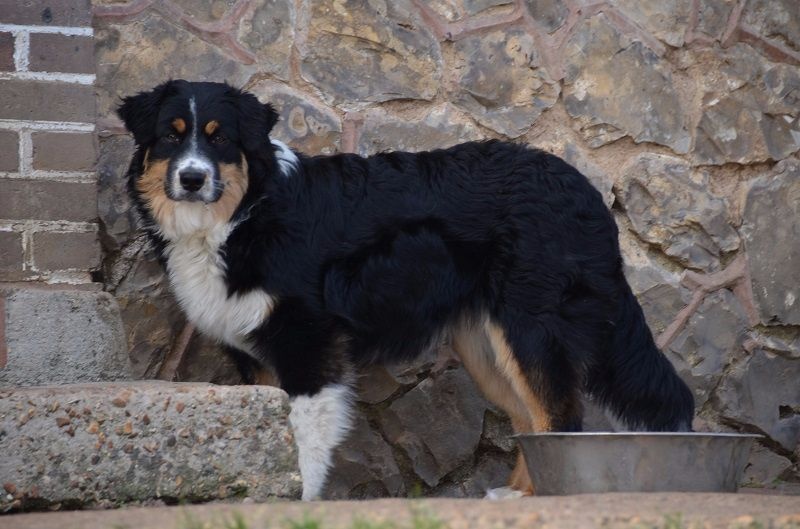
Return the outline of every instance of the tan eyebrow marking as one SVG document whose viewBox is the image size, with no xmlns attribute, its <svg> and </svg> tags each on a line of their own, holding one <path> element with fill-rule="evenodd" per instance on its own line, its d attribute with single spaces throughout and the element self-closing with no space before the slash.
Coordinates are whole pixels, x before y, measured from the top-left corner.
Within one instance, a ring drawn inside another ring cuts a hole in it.
<svg viewBox="0 0 800 529">
<path fill-rule="evenodd" d="M 204 130 L 206 134 L 210 136 L 212 134 L 216 131 L 219 126 L 219 122 L 215 120 L 211 120 L 205 125 Z"/>
<path fill-rule="evenodd" d="M 175 118 L 171 123 L 173 127 L 178 133 L 183 134 L 186 130 L 186 123 L 183 119 L 179 118 Z"/>
</svg>

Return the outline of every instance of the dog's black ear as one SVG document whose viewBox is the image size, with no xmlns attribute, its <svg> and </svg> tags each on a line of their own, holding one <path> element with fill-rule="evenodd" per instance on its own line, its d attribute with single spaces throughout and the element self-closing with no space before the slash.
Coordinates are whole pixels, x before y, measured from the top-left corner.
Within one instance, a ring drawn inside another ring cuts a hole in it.
<svg viewBox="0 0 800 529">
<path fill-rule="evenodd" d="M 268 147 L 269 141 L 268 135 L 278 120 L 279 115 L 269 103 L 263 104 L 252 93 L 241 91 L 238 98 L 238 116 L 240 140 L 245 152 L 257 152 Z"/>
<path fill-rule="evenodd" d="M 168 81 L 147 92 L 141 92 L 132 96 L 125 97 L 117 110 L 117 114 L 123 121 L 126 127 L 133 135 L 136 145 L 148 145 L 154 141 L 157 116 L 162 101 L 172 85 L 173 81 Z"/>
</svg>

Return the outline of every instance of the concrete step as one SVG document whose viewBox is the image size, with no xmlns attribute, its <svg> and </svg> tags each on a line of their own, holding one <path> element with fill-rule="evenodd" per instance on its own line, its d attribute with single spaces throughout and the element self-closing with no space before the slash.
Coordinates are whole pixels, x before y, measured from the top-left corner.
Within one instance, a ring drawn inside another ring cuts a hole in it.
<svg viewBox="0 0 800 529">
<path fill-rule="evenodd" d="M 125 502 L 159 499 L 169 502 L 206 501 L 231 497 L 249 497 L 259 501 L 275 498 L 299 498 L 301 486 L 296 449 L 288 421 L 288 396 L 280 389 L 264 386 L 218 386 L 209 384 L 144 381 L 36 387 L 0 390 L 0 482 L 6 491 L 0 497 L 1 511 L 36 509 L 48 507 L 76 508 L 119 505 Z"/>
<path fill-rule="evenodd" d="M 687 529 L 692 528 L 715 529 L 797 529 L 800 525 L 800 502 L 797 497 L 742 494 L 641 493 L 637 494 L 601 494 L 555 497 L 534 497 L 502 501 L 450 499 L 410 500 L 394 499 L 388 500 L 325 502 L 278 502 L 266 504 L 223 504 L 170 507 L 128 508 L 115 510 L 24 514 L 0 517 L 0 529 L 134 529 L 194 528 L 215 529 L 276 529 L 317 527 L 321 529 L 490 529 L 494 528 L 555 529 Z"/>
</svg>

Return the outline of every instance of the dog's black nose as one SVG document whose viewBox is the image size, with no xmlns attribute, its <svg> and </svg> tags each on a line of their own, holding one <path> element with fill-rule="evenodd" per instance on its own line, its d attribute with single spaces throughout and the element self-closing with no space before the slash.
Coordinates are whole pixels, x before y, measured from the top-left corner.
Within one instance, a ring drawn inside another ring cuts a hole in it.
<svg viewBox="0 0 800 529">
<path fill-rule="evenodd" d="M 180 183 L 184 190 L 191 192 L 198 191 L 204 184 L 206 176 L 204 172 L 187 171 L 179 172 Z"/>
</svg>

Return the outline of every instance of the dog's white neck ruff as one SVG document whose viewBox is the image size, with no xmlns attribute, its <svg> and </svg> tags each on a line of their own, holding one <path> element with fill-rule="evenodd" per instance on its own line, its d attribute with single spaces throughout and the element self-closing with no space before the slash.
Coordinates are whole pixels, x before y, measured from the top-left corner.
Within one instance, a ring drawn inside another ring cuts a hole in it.
<svg viewBox="0 0 800 529">
<path fill-rule="evenodd" d="M 249 348 L 245 337 L 267 319 L 275 304 L 274 298 L 259 288 L 244 294 L 229 295 L 225 277 L 225 264 L 221 249 L 235 225 L 217 221 L 203 203 L 185 202 L 176 207 L 174 217 L 168 225 L 158 227 L 167 240 L 166 255 L 169 278 L 178 301 L 189 320 L 203 332 L 218 340 L 247 352 Z M 283 142 L 272 140 L 283 177 L 289 177 L 296 170 L 299 159 Z"/>
<path fill-rule="evenodd" d="M 267 319 L 275 304 L 274 298 L 261 289 L 256 289 L 242 295 L 238 294 L 229 295 L 225 277 L 225 265 L 220 249 L 233 228 L 226 222 L 204 233 L 183 237 L 167 245 L 167 267 L 171 284 L 180 305 L 190 321 L 206 334 L 229 345 L 247 352 L 249 348 L 245 337 Z"/>
</svg>

